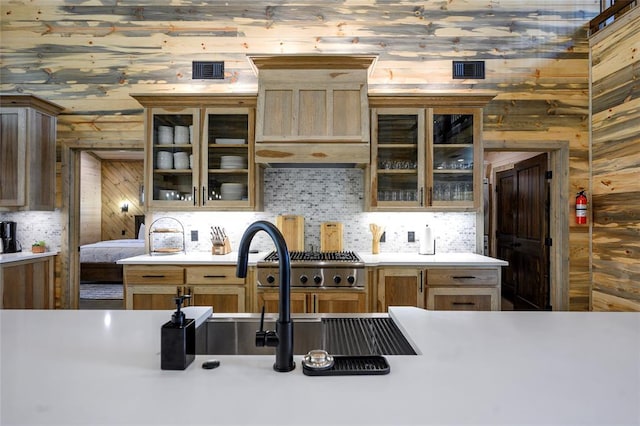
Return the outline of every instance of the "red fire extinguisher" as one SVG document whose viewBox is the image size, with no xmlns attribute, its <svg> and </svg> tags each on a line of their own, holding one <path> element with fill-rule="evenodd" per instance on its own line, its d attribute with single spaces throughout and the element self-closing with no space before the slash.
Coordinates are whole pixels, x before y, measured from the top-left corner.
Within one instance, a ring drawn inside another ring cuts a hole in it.
<svg viewBox="0 0 640 426">
<path fill-rule="evenodd" d="M 576 211 L 576 224 L 587 224 L 587 198 L 584 191 L 577 192 L 575 209 Z"/>
</svg>

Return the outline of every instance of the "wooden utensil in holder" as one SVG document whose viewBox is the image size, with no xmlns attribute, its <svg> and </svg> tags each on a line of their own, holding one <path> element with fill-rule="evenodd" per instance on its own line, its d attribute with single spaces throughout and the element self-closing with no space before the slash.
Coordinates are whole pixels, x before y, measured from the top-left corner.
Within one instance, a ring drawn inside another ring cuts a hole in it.
<svg viewBox="0 0 640 426">
<path fill-rule="evenodd" d="M 372 233 L 372 254 L 379 254 L 380 248 L 380 240 L 384 232 L 385 228 L 384 226 L 380 226 L 373 223 L 372 222 L 369 226 Z"/>
</svg>

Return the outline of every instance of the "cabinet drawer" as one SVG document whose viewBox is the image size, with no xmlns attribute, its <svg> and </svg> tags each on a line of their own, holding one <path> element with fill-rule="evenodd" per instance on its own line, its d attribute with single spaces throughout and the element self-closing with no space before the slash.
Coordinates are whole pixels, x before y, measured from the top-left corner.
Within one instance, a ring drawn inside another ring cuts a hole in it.
<svg viewBox="0 0 640 426">
<path fill-rule="evenodd" d="M 432 269 L 427 269 L 427 286 L 434 286 L 469 285 L 499 285 L 499 270 L 495 268 L 462 268 L 458 269 L 448 268 L 436 268 Z"/>
<path fill-rule="evenodd" d="M 495 311 L 500 310 L 500 301 L 498 287 L 481 288 L 465 287 L 438 287 L 436 288 L 428 288 L 427 295 L 427 309 L 432 310 L 455 310 L 478 311 Z"/>
<path fill-rule="evenodd" d="M 125 268 L 125 280 L 126 284 L 184 284 L 184 268 L 177 266 L 160 266 L 142 265 L 140 266 L 129 266 Z"/>
<path fill-rule="evenodd" d="M 186 268 L 186 280 L 188 284 L 223 284 L 227 285 L 231 284 L 244 285 L 245 279 L 236 277 L 236 266 L 195 266 Z"/>
</svg>

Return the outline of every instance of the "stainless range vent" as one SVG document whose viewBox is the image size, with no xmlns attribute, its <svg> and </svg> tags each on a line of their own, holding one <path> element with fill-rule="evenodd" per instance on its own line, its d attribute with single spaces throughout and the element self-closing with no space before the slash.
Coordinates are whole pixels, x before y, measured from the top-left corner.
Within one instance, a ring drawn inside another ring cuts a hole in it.
<svg viewBox="0 0 640 426">
<path fill-rule="evenodd" d="M 383 317 L 363 318 L 358 317 L 354 318 L 322 318 L 325 335 L 325 350 L 333 355 L 417 355 L 414 350 L 390 317 Z"/>
<path fill-rule="evenodd" d="M 192 79 L 224 79 L 224 61 L 192 61 Z"/>
<path fill-rule="evenodd" d="M 485 79 L 485 61 L 453 61 L 453 79 Z"/>
</svg>

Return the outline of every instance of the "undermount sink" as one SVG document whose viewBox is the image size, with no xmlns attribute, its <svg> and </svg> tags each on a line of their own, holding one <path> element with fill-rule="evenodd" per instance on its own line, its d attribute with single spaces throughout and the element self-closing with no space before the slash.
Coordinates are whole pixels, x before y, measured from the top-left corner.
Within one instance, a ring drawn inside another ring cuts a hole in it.
<svg viewBox="0 0 640 426">
<path fill-rule="evenodd" d="M 333 355 L 415 355 L 416 353 L 398 328 L 386 314 L 333 315 L 292 315 L 294 336 L 294 355 L 303 355 L 314 349 L 323 349 Z M 275 348 L 255 346 L 255 332 L 260 329 L 260 314 L 244 314 L 237 316 L 215 314 L 203 324 L 206 328 L 202 334 L 207 341 L 198 344 L 200 353 L 208 355 L 272 355 Z M 264 330 L 275 330 L 276 316 L 265 315 Z"/>
</svg>

